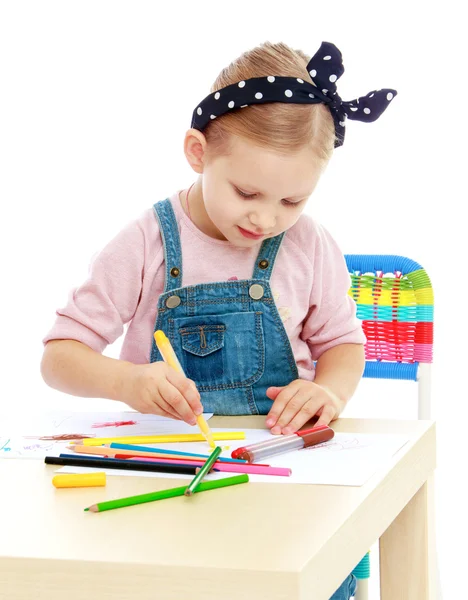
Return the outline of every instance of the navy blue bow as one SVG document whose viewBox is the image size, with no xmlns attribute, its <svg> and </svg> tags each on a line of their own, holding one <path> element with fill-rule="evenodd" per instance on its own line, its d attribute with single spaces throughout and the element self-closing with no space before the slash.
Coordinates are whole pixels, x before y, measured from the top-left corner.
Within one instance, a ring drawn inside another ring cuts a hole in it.
<svg viewBox="0 0 468 600">
<path fill-rule="evenodd" d="M 375 90 L 364 96 L 351 101 L 343 101 L 337 93 L 336 82 L 344 72 L 341 53 L 334 44 L 323 41 L 318 51 L 307 64 L 307 70 L 314 84 L 300 78 L 271 75 L 264 77 L 252 78 L 229 85 L 214 92 L 206 97 L 193 112 L 191 126 L 201 131 L 214 119 L 228 112 L 255 104 L 274 102 L 306 104 L 325 103 L 329 108 L 333 118 L 335 127 L 335 148 L 342 145 L 344 140 L 346 119 L 368 122 L 375 121 L 385 110 L 391 101 L 397 94 L 396 90 L 390 89 Z"/>
</svg>

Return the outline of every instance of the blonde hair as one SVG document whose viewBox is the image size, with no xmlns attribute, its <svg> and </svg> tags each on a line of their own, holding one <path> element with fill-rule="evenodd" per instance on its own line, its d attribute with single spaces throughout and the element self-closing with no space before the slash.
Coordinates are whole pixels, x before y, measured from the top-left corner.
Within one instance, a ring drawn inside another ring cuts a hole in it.
<svg viewBox="0 0 468 600">
<path fill-rule="evenodd" d="M 335 138 L 335 130 L 333 120 L 329 110 L 323 103 L 313 104 L 290 104 L 276 102 L 247 106 L 222 115 L 209 123 L 203 132 L 207 140 L 207 157 L 229 155 L 233 136 L 239 136 L 253 144 L 283 154 L 292 154 L 309 147 L 325 166 L 333 154 Z M 211 88 L 211 93 L 229 85 L 246 79 L 271 75 L 298 77 L 314 85 L 306 68 L 310 58 L 300 50 L 294 50 L 284 43 L 266 42 L 245 52 L 221 71 Z"/>
</svg>

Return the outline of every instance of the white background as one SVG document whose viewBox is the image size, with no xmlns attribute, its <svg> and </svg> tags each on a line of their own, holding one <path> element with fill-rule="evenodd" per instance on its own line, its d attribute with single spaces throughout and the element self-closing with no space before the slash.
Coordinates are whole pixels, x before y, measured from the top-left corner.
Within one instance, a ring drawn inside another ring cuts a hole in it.
<svg viewBox="0 0 468 600">
<path fill-rule="evenodd" d="M 72 398 L 47 388 L 40 378 L 41 340 L 54 321 L 54 309 L 65 304 L 69 290 L 84 280 L 90 259 L 119 229 L 156 201 L 190 185 L 196 179 L 183 154 L 183 138 L 195 107 L 207 94 L 219 71 L 243 52 L 265 41 L 282 41 L 313 56 L 322 41 L 334 42 L 343 53 L 345 72 L 337 84 L 340 96 L 346 101 L 387 86 L 399 91 L 388 110 L 374 123 L 348 122 L 345 145 L 338 149 L 306 209 L 328 227 L 346 253 L 386 253 L 406 255 L 424 265 L 435 287 L 435 362 L 433 372 L 433 401 L 438 433 L 437 508 L 438 553 L 445 599 L 463 596 L 465 563 L 461 548 L 467 538 L 466 505 L 462 492 L 466 471 L 466 440 L 467 396 L 463 370 L 467 329 L 465 257 L 466 163 L 467 105 L 465 26 L 454 2 L 407 1 L 259 2 L 118 2 L 90 1 L 22 2 L 18 0 L 0 3 L 0 193 L 2 391 L 0 417 L 53 407 L 81 410 L 116 410 L 122 407 L 110 401 Z M 416 418 L 416 391 L 413 384 L 364 381 L 344 416 Z M 105 353 L 118 358 L 121 339 Z M 370 589 L 376 594 L 378 583 L 374 576 Z"/>
</svg>

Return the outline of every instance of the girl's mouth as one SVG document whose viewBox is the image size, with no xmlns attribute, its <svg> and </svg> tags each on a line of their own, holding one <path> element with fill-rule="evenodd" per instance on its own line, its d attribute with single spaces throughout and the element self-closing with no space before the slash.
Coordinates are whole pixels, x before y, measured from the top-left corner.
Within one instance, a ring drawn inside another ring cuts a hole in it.
<svg viewBox="0 0 468 600">
<path fill-rule="evenodd" d="M 242 235 L 247 238 L 252 239 L 260 239 L 265 236 L 263 235 L 265 234 L 256 234 L 247 230 L 243 229 L 242 227 L 238 226 L 238 228 Z"/>
</svg>

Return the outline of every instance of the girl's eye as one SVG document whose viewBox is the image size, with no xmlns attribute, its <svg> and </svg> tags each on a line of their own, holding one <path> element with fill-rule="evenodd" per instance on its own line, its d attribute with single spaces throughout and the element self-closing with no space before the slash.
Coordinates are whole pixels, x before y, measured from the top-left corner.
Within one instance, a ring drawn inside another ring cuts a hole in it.
<svg viewBox="0 0 468 600">
<path fill-rule="evenodd" d="M 248 199 L 254 198 L 256 194 L 246 194 L 237 188 L 235 188 L 237 193 L 242 197 Z M 284 206 L 294 207 L 295 206 L 301 203 L 299 202 L 292 202 L 287 200 L 283 200 L 282 202 Z"/>
<path fill-rule="evenodd" d="M 252 198 L 256 195 L 251 195 L 243 193 L 243 192 L 236 188 L 237 193 L 242 197 L 245 198 Z"/>
</svg>

